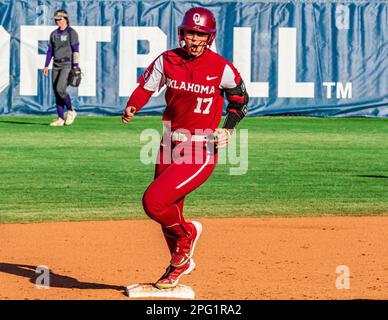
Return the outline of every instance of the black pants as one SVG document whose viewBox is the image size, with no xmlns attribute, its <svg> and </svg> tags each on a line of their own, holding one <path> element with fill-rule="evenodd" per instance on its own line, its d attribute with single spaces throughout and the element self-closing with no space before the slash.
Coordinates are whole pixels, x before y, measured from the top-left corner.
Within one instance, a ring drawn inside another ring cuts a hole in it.
<svg viewBox="0 0 388 320">
<path fill-rule="evenodd" d="M 59 96 L 60 98 L 65 99 L 68 94 L 67 92 L 68 82 L 68 77 L 71 70 L 71 64 L 66 62 L 64 63 L 60 63 L 54 62 L 54 63 L 52 71 L 52 76 L 53 88 L 56 96 Z"/>
<path fill-rule="evenodd" d="M 71 99 L 67 91 L 68 83 L 68 77 L 71 70 L 71 63 L 65 62 L 62 63 L 54 62 L 52 73 L 52 78 L 54 93 L 55 93 L 57 113 L 60 118 L 64 119 L 64 110 L 65 106 L 69 112 L 73 110 L 72 106 Z"/>
</svg>

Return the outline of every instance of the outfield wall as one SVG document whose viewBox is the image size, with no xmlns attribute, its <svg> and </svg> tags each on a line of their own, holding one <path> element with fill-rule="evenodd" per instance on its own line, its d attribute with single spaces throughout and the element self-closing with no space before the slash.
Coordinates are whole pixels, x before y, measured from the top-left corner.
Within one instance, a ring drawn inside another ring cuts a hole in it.
<svg viewBox="0 0 388 320">
<path fill-rule="evenodd" d="M 55 1 L 18 0 L 14 1 L 0 0 L 0 114 L 50 114 L 55 112 L 54 99 L 50 78 L 43 77 L 40 71 L 43 67 L 49 34 L 55 27 L 51 17 L 56 9 L 63 8 L 69 12 L 71 24 L 78 32 L 80 37 L 81 67 L 85 76 L 79 89 L 71 89 L 75 105 L 80 114 L 117 114 L 121 112 L 143 69 L 162 51 L 178 46 L 177 29 L 185 11 L 194 6 L 202 5 L 213 11 L 217 19 L 217 37 L 213 49 L 234 63 L 240 71 L 246 83 L 250 96 L 250 115 L 290 114 L 316 116 L 359 116 L 388 117 L 388 1 L 344 1 L 340 2 L 316 1 L 274 2 L 252 1 Z M 164 92 L 160 92 L 144 109 L 142 113 L 157 114 L 164 110 Z"/>
</svg>

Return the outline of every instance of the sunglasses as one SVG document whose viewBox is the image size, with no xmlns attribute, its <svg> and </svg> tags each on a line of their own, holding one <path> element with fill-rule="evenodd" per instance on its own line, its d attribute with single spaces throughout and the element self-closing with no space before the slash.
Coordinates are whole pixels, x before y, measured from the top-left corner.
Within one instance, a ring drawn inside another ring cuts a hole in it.
<svg viewBox="0 0 388 320">
<path fill-rule="evenodd" d="M 57 22 L 65 19 L 63 18 L 59 18 L 57 19 L 53 19 Z"/>
</svg>

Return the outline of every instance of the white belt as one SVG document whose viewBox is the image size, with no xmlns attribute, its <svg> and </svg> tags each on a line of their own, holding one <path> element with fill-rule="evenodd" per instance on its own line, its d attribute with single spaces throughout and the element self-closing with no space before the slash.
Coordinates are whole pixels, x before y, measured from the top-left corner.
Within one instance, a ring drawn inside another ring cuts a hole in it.
<svg viewBox="0 0 388 320">
<path fill-rule="evenodd" d="M 206 135 L 191 135 L 189 136 L 185 134 L 180 132 L 174 131 L 171 135 L 171 140 L 175 142 L 185 142 L 189 140 L 195 142 L 202 142 L 209 141 L 209 137 Z"/>
</svg>

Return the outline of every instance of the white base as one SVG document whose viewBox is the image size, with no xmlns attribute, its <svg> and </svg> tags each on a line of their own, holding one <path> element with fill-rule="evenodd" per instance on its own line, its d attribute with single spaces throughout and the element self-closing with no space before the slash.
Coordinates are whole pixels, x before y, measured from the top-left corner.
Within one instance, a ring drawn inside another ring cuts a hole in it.
<svg viewBox="0 0 388 320">
<path fill-rule="evenodd" d="M 191 299 L 195 299 L 195 292 L 191 287 L 183 285 L 178 284 L 175 288 L 167 289 L 159 289 L 155 287 L 152 284 L 149 283 L 145 284 L 135 284 L 127 286 L 126 290 L 129 298 L 148 298 L 152 297 L 161 298 L 174 298 Z"/>
</svg>

